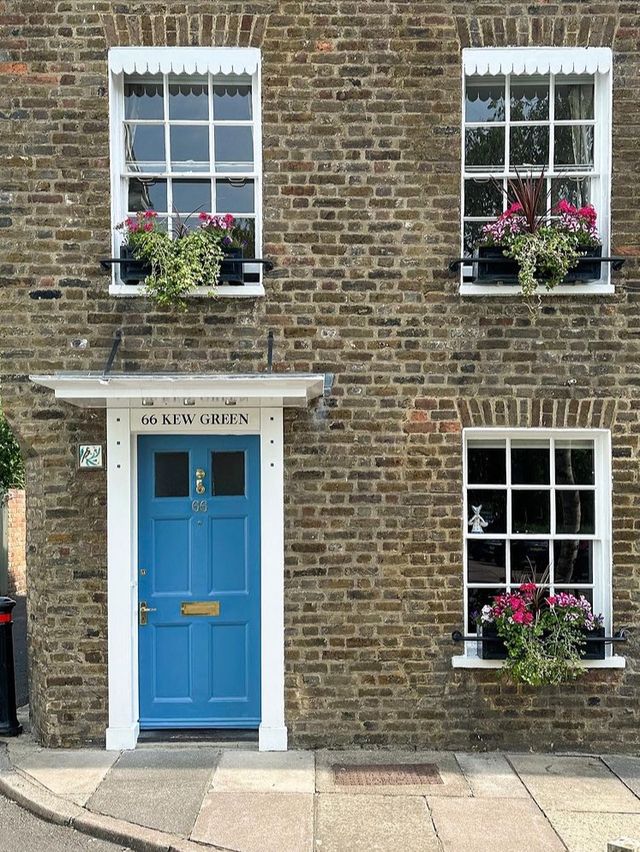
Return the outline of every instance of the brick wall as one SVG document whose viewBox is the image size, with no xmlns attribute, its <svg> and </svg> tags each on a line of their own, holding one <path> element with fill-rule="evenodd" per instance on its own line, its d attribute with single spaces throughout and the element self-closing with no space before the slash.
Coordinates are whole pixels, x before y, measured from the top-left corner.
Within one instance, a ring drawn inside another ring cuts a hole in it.
<svg viewBox="0 0 640 852">
<path fill-rule="evenodd" d="M 25 492 L 21 489 L 10 489 L 7 498 L 7 519 L 8 525 L 7 534 L 8 556 L 8 596 L 26 596 L 26 529 L 25 506 Z"/>
<path fill-rule="evenodd" d="M 28 373 L 103 368 L 115 327 L 125 329 L 117 369 L 239 372 L 265 369 L 266 331 L 276 331 L 275 369 L 335 372 L 332 397 L 286 417 L 286 717 L 294 745 L 392 743 L 463 748 L 510 747 L 637 750 L 640 745 L 639 646 L 632 629 L 626 671 L 599 671 L 568 687 L 530 690 L 507 687 L 492 672 L 452 671 L 450 632 L 462 619 L 461 512 L 461 430 L 466 424 L 606 424 L 612 429 L 614 452 L 614 609 L 616 626 L 639 624 L 638 524 L 640 275 L 640 187 L 637 151 L 640 12 L 630 2 L 354 2 L 350 0 L 221 0 L 212 6 L 121 4 L 107 0 L 42 0 L 32 12 L 19 0 L 0 0 L 0 210 L 3 310 L 0 314 L 0 361 L 4 409 L 27 451 L 31 688 L 35 729 L 46 745 L 70 745 L 102 740 L 107 714 L 105 476 L 76 471 L 76 443 L 105 441 L 103 414 L 68 407 L 28 382 Z M 265 254 L 277 262 L 264 299 L 190 303 L 184 314 L 160 310 L 144 298 L 110 299 L 96 260 L 109 253 L 107 46 L 128 44 L 253 45 L 263 49 Z M 505 45 L 611 45 L 614 51 L 612 246 L 630 256 L 613 297 L 547 298 L 537 324 L 513 298 L 461 298 L 446 263 L 459 252 L 461 47 Z M 61 290 L 57 301 L 33 301 L 28 293 L 45 287 Z M 77 336 L 89 340 L 85 351 L 69 347 Z"/>
</svg>

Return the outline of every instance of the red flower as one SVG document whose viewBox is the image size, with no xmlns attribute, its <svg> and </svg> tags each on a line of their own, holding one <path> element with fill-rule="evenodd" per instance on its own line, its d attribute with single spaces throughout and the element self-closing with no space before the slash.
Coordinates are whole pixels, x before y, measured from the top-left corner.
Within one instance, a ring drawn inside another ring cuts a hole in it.
<svg viewBox="0 0 640 852">
<path fill-rule="evenodd" d="M 147 219 L 155 218 L 157 217 L 157 213 L 155 211 L 151 210 L 146 210 L 143 216 Z"/>
</svg>

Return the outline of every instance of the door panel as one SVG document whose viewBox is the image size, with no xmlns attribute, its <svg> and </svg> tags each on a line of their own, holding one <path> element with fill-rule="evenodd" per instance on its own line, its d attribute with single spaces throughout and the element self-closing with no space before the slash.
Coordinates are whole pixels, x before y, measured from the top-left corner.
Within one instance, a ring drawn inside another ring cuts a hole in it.
<svg viewBox="0 0 640 852">
<path fill-rule="evenodd" d="M 138 437 L 139 501 L 139 601 L 147 605 L 146 624 L 139 624 L 140 721 L 142 728 L 179 727 L 257 727 L 260 720 L 260 523 L 259 440 L 257 436 L 145 436 Z M 193 605 L 206 614 L 193 613 Z"/>
<path fill-rule="evenodd" d="M 210 551 L 213 557 L 210 562 L 211 568 L 211 581 L 210 588 L 212 593 L 219 591 L 243 593 L 247 592 L 248 582 L 249 556 L 246 546 L 247 538 L 247 517 L 209 517 L 209 539 Z"/>
</svg>

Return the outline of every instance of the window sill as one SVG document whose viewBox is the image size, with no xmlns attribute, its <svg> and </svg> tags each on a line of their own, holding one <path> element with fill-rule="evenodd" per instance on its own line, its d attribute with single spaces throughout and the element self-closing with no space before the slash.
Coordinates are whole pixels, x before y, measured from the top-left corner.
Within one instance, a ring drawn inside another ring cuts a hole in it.
<svg viewBox="0 0 640 852">
<path fill-rule="evenodd" d="M 484 659 L 472 654 L 454 656 L 451 658 L 452 668 L 463 669 L 502 669 L 504 662 L 503 660 L 496 660 Z M 626 666 L 626 658 L 618 655 L 613 655 L 602 660 L 583 660 L 580 664 L 582 668 L 593 669 L 624 669 Z"/>
<path fill-rule="evenodd" d="M 593 296 L 612 295 L 616 292 L 614 285 L 601 282 L 596 282 L 588 284 L 574 285 L 569 284 L 559 285 L 550 291 L 541 290 L 540 295 L 544 297 L 551 296 Z M 521 289 L 519 285 L 479 284 L 461 283 L 459 293 L 463 296 L 500 296 L 521 295 Z"/>
<path fill-rule="evenodd" d="M 265 289 L 263 284 L 246 284 L 241 286 L 227 285 L 221 285 L 214 288 L 197 288 L 184 297 L 188 299 L 197 298 L 211 299 L 222 298 L 259 298 L 265 296 Z M 108 294 L 119 297 L 136 297 L 148 295 L 143 285 L 110 284 Z"/>
</svg>

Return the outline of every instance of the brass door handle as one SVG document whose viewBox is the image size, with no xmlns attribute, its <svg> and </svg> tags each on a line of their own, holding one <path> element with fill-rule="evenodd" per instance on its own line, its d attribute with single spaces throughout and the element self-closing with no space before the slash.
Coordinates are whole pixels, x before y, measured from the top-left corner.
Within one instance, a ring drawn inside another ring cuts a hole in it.
<svg viewBox="0 0 640 852">
<path fill-rule="evenodd" d="M 158 608 L 152 608 L 148 607 L 146 601 L 139 601 L 139 625 L 143 626 L 147 625 L 148 621 L 147 614 L 150 612 L 156 612 Z"/>
<path fill-rule="evenodd" d="M 206 489 L 203 481 L 206 476 L 205 470 L 198 468 L 195 472 L 195 477 L 196 481 L 195 486 L 196 493 L 199 495 L 204 494 Z"/>
</svg>

